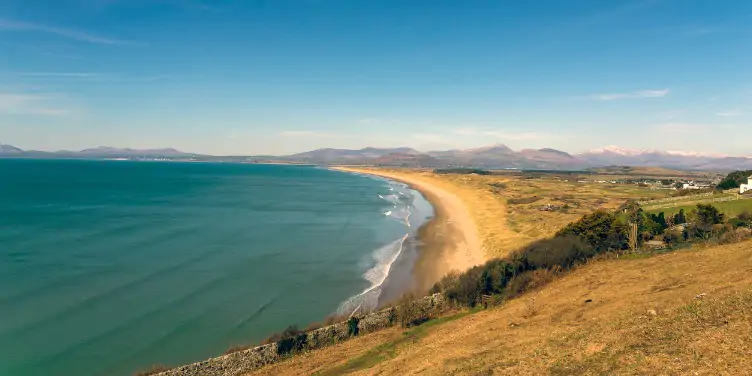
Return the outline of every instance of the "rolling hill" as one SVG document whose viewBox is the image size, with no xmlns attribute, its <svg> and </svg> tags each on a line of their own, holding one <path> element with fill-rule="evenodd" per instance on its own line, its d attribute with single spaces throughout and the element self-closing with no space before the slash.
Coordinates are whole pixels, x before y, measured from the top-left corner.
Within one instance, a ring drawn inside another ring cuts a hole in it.
<svg viewBox="0 0 752 376">
<path fill-rule="evenodd" d="M 214 156 L 183 152 L 172 148 L 144 149 L 118 148 L 103 146 L 75 151 L 26 151 L 14 146 L 0 144 L 0 157 L 110 159 L 115 158 L 142 159 L 193 160 L 201 161 L 306 163 L 328 165 L 368 165 L 414 167 L 424 168 L 457 167 L 496 169 L 534 169 L 577 170 L 609 166 L 659 167 L 684 170 L 712 171 L 752 169 L 752 158 L 744 156 L 732 156 L 672 151 L 624 149 L 612 146 L 576 154 L 550 148 L 514 150 L 502 144 L 470 149 L 438 150 L 423 152 L 408 147 L 347 149 L 324 148 L 290 155 L 278 156 Z"/>
</svg>

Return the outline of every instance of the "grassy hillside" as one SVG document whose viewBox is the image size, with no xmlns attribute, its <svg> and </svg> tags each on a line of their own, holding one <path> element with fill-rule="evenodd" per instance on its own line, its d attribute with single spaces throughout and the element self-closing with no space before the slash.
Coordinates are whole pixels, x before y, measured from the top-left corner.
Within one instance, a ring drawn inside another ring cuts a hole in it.
<svg viewBox="0 0 752 376">
<path fill-rule="evenodd" d="M 323 375 L 346 374 L 555 374 L 690 374 L 746 374 L 752 364 L 752 297 L 752 241 L 730 245 L 692 249 L 649 257 L 625 257 L 590 263 L 546 286 L 497 307 L 475 312 L 464 311 L 408 330 L 390 329 L 289 359 L 250 374 Z"/>
</svg>

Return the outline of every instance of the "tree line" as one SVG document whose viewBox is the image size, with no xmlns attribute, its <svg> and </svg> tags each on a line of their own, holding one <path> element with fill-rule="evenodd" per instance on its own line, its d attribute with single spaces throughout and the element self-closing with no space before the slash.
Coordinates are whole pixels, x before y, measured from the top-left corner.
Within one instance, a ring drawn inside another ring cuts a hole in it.
<svg viewBox="0 0 752 376">
<path fill-rule="evenodd" d="M 699 241 L 719 243 L 730 243 L 748 238 L 752 232 L 752 214 L 746 212 L 729 219 L 713 205 L 699 204 L 688 213 L 683 210 L 672 216 L 667 216 L 663 213 L 647 213 L 634 202 L 629 202 L 616 211 L 599 210 L 587 215 L 563 228 L 552 237 L 534 242 L 511 253 L 508 257 L 494 259 L 461 273 L 454 272 L 447 275 L 431 288 L 431 293 L 441 293 L 458 305 L 472 307 L 490 300 L 503 300 L 517 296 L 525 291 L 541 286 L 556 278 L 559 274 L 600 255 L 630 253 L 630 236 L 638 236 L 634 243 L 638 250 L 644 247 L 646 241 L 657 239 L 663 240 L 667 246 L 676 246 L 685 243 Z M 630 235 L 630 228 L 635 223 L 637 228 L 636 234 Z"/>
</svg>

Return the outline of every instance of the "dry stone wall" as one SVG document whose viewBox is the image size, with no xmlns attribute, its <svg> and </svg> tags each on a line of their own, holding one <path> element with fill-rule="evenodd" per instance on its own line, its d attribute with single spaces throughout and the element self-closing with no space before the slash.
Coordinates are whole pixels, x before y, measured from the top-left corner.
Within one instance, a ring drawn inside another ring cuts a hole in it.
<svg viewBox="0 0 752 376">
<path fill-rule="evenodd" d="M 168 370 L 159 374 L 161 376 L 238 376 L 279 360 L 284 354 L 279 354 L 282 341 L 249 349 L 195 363 Z M 312 350 L 346 340 L 352 336 L 349 322 L 342 322 L 305 333 L 305 350 Z M 359 335 L 390 327 L 396 324 L 394 307 L 358 317 L 357 327 Z M 446 308 L 445 300 L 441 294 L 435 294 L 418 300 L 413 303 L 427 312 L 438 314 Z"/>
</svg>

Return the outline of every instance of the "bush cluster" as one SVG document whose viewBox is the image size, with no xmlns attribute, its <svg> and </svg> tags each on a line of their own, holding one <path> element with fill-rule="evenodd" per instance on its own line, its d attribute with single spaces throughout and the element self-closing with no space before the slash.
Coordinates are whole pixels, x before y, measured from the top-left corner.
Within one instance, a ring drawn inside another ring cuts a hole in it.
<svg viewBox="0 0 752 376">
<path fill-rule="evenodd" d="M 752 170 L 747 170 L 745 171 L 735 171 L 727 175 L 717 186 L 717 188 L 723 190 L 730 189 L 739 188 L 741 184 L 746 183 L 749 176 L 752 175 Z"/>
<path fill-rule="evenodd" d="M 449 273 L 432 288 L 431 293 L 441 292 L 450 300 L 460 305 L 472 307 L 484 302 L 483 296 L 501 295 L 507 298 L 515 296 L 527 290 L 543 285 L 552 279 L 559 273 L 587 260 L 600 253 L 618 252 L 628 248 L 628 233 L 626 224 L 619 220 L 616 214 L 605 210 L 598 210 L 569 225 L 557 233 L 554 237 L 537 241 L 511 254 L 507 257 L 491 260 L 483 265 L 474 267 L 463 273 Z"/>
<path fill-rule="evenodd" d="M 307 336 L 306 332 L 298 329 L 296 325 L 290 325 L 282 333 L 275 333 L 269 337 L 263 342 L 264 344 L 277 343 L 277 352 L 279 355 L 283 355 L 295 352 L 304 349 L 307 341 Z"/>
<path fill-rule="evenodd" d="M 448 299 L 459 305 L 472 307 L 489 300 L 488 296 L 500 296 L 504 299 L 514 297 L 526 291 L 546 284 L 559 274 L 600 255 L 625 252 L 630 248 L 629 223 L 637 224 L 638 231 L 635 243 L 638 248 L 646 241 L 659 236 L 670 246 L 696 239 L 712 239 L 718 243 L 736 242 L 751 236 L 752 214 L 746 212 L 729 220 L 712 205 L 700 204 L 687 215 L 682 211 L 677 215 L 667 219 L 664 213 L 654 214 L 646 213 L 634 202 L 623 205 L 617 212 L 600 209 L 563 228 L 551 238 L 537 241 L 530 244 L 504 258 L 494 259 L 462 273 L 450 273 L 433 286 L 430 293 L 442 293 Z M 684 227 L 673 227 L 673 222 L 686 223 Z"/>
</svg>

